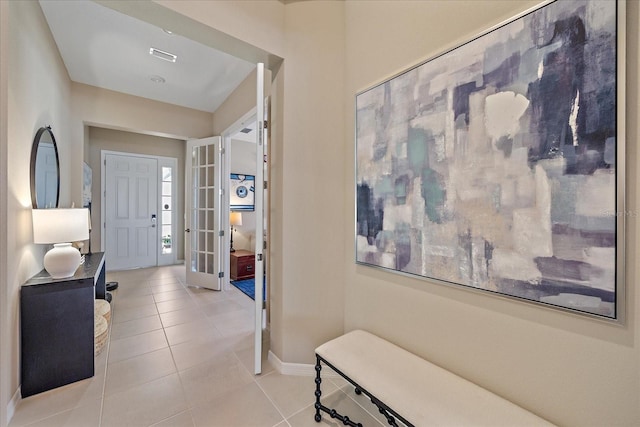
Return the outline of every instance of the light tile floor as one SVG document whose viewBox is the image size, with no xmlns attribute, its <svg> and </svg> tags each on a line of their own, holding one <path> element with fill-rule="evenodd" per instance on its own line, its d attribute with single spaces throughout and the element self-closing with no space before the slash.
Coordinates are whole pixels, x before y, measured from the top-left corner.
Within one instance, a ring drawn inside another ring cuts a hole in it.
<svg viewBox="0 0 640 427">
<path fill-rule="evenodd" d="M 97 357 L 94 377 L 21 400 L 9 426 L 54 427 L 119 427 L 123 426 L 148 427 L 278 426 L 337 426 L 342 424 L 324 414 L 322 423 L 315 423 L 313 406 L 315 385 L 313 377 L 280 375 L 263 357 L 263 374 L 253 376 L 253 301 L 236 289 L 220 292 L 185 286 L 184 265 L 119 272 L 109 272 L 106 279 L 119 281 L 119 289 L 113 293 L 109 343 Z M 366 426 L 385 425 L 384 419 L 372 409 L 372 405 L 363 396 L 356 396 L 345 381 L 332 378 L 323 381 L 323 401 Z M 263 347 L 268 349 L 268 335 Z"/>
</svg>

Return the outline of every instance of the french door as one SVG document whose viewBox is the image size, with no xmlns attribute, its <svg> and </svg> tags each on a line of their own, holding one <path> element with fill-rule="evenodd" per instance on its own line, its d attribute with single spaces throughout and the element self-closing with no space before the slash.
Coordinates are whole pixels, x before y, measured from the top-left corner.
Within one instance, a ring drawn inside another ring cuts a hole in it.
<svg viewBox="0 0 640 427">
<path fill-rule="evenodd" d="M 104 202 L 105 222 L 104 232 L 106 262 L 110 269 L 118 270 L 144 267 L 155 266 L 157 261 L 157 230 L 158 220 L 157 159 L 113 154 L 105 154 L 105 174 L 106 186 Z"/>
<path fill-rule="evenodd" d="M 263 302 L 263 291 L 262 282 L 264 278 L 264 261 L 263 257 L 264 245 L 264 164 L 266 143 L 265 138 L 267 134 L 265 122 L 266 113 L 265 104 L 264 75 L 264 63 L 257 63 L 256 99 L 256 113 L 257 121 L 256 144 L 255 208 L 256 225 L 255 248 L 255 300 L 254 369 L 254 374 L 260 374 L 262 370 L 262 330 L 264 317 Z"/>
<path fill-rule="evenodd" d="M 229 204 L 228 195 L 223 197 L 229 178 L 222 157 L 222 137 L 189 140 L 187 144 L 186 161 L 186 181 L 185 259 L 187 284 L 199 286 L 215 290 L 223 290 L 224 272 L 222 267 L 227 257 L 221 252 L 226 249 L 221 224 L 228 224 Z M 263 247 L 264 243 L 264 160 L 266 140 L 264 74 L 264 64 L 260 63 L 257 65 L 256 104 L 257 126 L 256 146 L 255 215 L 256 226 L 255 245 L 255 293 L 254 374 L 260 374 L 262 370 L 262 331 L 264 315 L 263 304 L 263 289 L 261 285 L 264 275 Z"/>
<path fill-rule="evenodd" d="M 223 282 L 223 272 L 221 268 L 221 252 L 223 235 L 220 231 L 222 204 L 222 183 L 221 179 L 223 168 L 222 162 L 221 137 L 211 137 L 202 139 L 192 139 L 187 142 L 186 163 L 186 207 L 185 230 L 185 260 L 187 284 L 198 286 L 214 290 L 221 290 Z"/>
</svg>

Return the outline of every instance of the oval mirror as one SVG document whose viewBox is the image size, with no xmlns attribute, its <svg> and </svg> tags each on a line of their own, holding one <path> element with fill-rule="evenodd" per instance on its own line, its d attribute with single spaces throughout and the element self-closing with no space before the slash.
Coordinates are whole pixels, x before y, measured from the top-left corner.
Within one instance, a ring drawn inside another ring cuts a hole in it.
<svg viewBox="0 0 640 427">
<path fill-rule="evenodd" d="M 32 148 L 30 173 L 31 177 L 31 195 L 33 208 L 55 208 L 58 206 L 60 186 L 60 179 L 59 160 L 57 147 L 55 139 L 50 127 L 43 127 L 38 130 L 34 139 Z"/>
</svg>

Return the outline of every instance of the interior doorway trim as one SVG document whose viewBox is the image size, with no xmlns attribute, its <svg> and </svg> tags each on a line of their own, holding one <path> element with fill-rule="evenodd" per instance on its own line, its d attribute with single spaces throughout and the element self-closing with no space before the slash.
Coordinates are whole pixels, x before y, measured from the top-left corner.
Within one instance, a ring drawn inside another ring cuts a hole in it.
<svg viewBox="0 0 640 427">
<path fill-rule="evenodd" d="M 100 227 L 100 251 L 105 252 L 105 243 L 106 189 L 106 157 L 109 155 L 116 155 L 152 159 L 156 160 L 158 166 L 157 181 L 158 185 L 157 194 L 157 198 L 158 226 L 156 227 L 158 235 L 158 242 L 162 241 L 162 172 L 162 167 L 170 166 L 177 177 L 178 169 L 178 159 L 173 157 L 108 150 L 101 150 L 100 172 L 101 174 L 101 188 L 100 193 L 101 203 L 100 212 L 101 216 Z M 161 265 L 171 265 L 177 263 L 177 254 L 173 250 L 170 255 L 162 255 L 162 247 L 159 243 L 156 247 L 156 266 Z M 174 178 L 171 182 L 171 203 L 173 207 L 177 206 L 178 194 L 178 180 Z M 177 236 L 177 214 L 176 209 L 172 209 L 171 214 L 171 236 Z"/>
<path fill-rule="evenodd" d="M 228 154 L 223 157 L 225 164 L 224 166 L 226 170 L 231 172 L 231 154 L 232 136 L 244 128 L 247 123 L 256 122 L 256 106 L 243 115 L 226 129 L 222 134 L 223 146 Z M 224 258 L 222 261 L 225 268 L 230 265 L 230 234 L 225 232 L 224 241 Z M 229 209 L 225 209 L 220 220 L 222 230 L 230 230 Z M 226 274 L 224 279 L 223 290 L 230 290 L 230 275 Z M 225 198 L 225 205 L 230 207 L 230 195 L 226 191 Z M 224 179 L 229 180 L 229 175 Z M 230 188 L 228 182 L 226 188 Z M 256 231 L 258 226 L 256 223 Z"/>
</svg>

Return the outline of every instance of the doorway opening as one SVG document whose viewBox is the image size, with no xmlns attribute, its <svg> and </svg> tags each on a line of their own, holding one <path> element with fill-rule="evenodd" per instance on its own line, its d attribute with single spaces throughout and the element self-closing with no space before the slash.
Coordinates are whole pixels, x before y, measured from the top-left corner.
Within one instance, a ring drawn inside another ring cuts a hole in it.
<svg viewBox="0 0 640 427">
<path fill-rule="evenodd" d="M 225 157 L 230 182 L 227 199 L 229 206 L 224 225 L 233 233 L 233 248 L 236 252 L 231 252 L 231 235 L 226 239 L 225 264 L 230 274 L 226 275 L 225 290 L 233 285 L 255 300 L 258 295 L 262 296 L 262 304 L 255 304 L 261 307 L 259 319 L 256 311 L 256 329 L 260 328 L 268 333 L 270 318 L 270 273 L 268 252 L 269 232 L 268 153 L 269 145 L 266 131 L 262 128 L 263 124 L 259 122 L 257 109 L 254 108 L 242 116 L 223 133 L 223 141 L 227 155 Z M 254 257 L 253 251 L 257 251 L 260 246 L 262 250 L 258 259 L 262 259 L 262 269 L 255 269 L 256 274 L 246 271 L 245 262 Z M 235 190 L 240 192 L 242 183 L 254 183 L 244 185 L 249 191 L 253 191 L 255 197 L 243 198 L 243 194 L 234 194 Z M 262 144 L 258 145 L 258 132 L 262 132 L 261 140 Z M 234 180 L 241 183 L 234 191 Z M 241 216 L 241 225 L 234 225 Z M 265 98 L 265 105 L 268 105 L 268 98 Z M 257 366 L 256 373 L 260 370 Z"/>
</svg>

